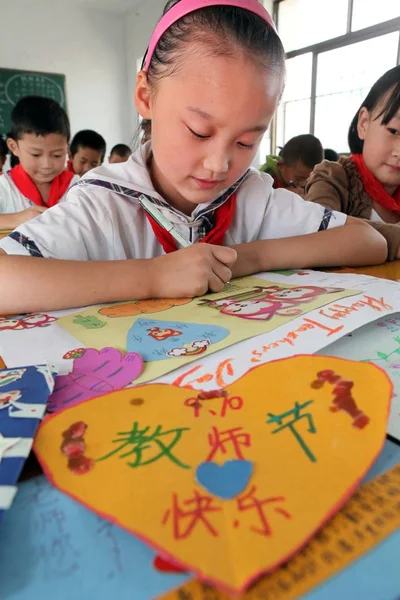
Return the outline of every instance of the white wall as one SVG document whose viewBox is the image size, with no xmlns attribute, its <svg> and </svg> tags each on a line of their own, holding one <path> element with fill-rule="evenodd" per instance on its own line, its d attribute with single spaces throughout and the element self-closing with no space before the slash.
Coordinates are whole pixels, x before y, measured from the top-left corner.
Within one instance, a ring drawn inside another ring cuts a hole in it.
<svg viewBox="0 0 400 600">
<path fill-rule="evenodd" d="M 126 16 L 125 21 L 126 56 L 127 68 L 127 75 L 129 111 L 129 122 L 132 135 L 137 127 L 138 119 L 136 110 L 133 103 L 133 96 L 136 78 L 137 68 L 137 63 L 143 56 L 149 43 L 152 32 L 163 11 L 167 0 L 144 0 L 136 9 L 132 11 Z"/>
<path fill-rule="evenodd" d="M 68 110 L 72 132 L 86 128 L 95 129 L 106 138 L 108 150 L 117 142 L 129 142 L 131 135 L 129 128 L 126 75 L 126 61 L 124 37 L 124 17 L 95 11 L 88 11 L 75 7 L 67 1 L 63 3 L 53 0 L 0 0 L 0 67 L 43 71 L 66 74 Z"/>
</svg>

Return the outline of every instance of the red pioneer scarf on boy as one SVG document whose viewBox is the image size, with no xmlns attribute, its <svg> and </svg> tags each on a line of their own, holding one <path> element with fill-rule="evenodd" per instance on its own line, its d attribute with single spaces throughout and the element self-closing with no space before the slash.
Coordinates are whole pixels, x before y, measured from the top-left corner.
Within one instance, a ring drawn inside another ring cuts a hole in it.
<svg viewBox="0 0 400 600">
<path fill-rule="evenodd" d="M 351 158 L 354 163 L 362 181 L 363 186 L 366 192 L 371 198 L 375 202 L 388 210 L 394 212 L 400 216 L 400 185 L 392 196 L 384 189 L 383 185 L 369 170 L 365 164 L 362 154 L 351 154 Z"/>
<path fill-rule="evenodd" d="M 199 241 L 202 243 L 207 243 L 217 245 L 223 245 L 224 237 L 226 232 L 230 226 L 235 212 L 236 197 L 236 193 L 233 193 L 226 201 L 215 210 L 214 217 L 214 226 L 208 234 Z M 163 248 L 166 254 L 177 250 L 176 243 L 171 234 L 160 226 L 146 211 L 145 213 L 147 218 L 150 223 L 154 233 L 158 241 Z"/>
<path fill-rule="evenodd" d="M 9 174 L 13 182 L 22 195 L 38 206 L 49 208 L 55 206 L 67 191 L 74 176 L 72 172 L 65 170 L 52 181 L 51 184 L 49 196 L 47 204 L 45 204 L 38 189 L 32 180 L 20 164 L 10 170 Z"/>
</svg>

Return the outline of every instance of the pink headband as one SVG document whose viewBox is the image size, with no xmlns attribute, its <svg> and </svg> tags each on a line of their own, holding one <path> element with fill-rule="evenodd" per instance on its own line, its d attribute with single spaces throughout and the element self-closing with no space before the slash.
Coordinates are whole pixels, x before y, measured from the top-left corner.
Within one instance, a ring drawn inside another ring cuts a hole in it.
<svg viewBox="0 0 400 600">
<path fill-rule="evenodd" d="M 265 8 L 256 0 L 181 0 L 169 10 L 159 21 L 152 35 L 143 67 L 143 71 L 148 71 L 154 51 L 162 35 L 168 30 L 170 26 L 184 16 L 196 10 L 207 7 L 224 5 L 241 8 L 259 16 L 275 30 L 275 26 L 271 17 Z"/>
</svg>

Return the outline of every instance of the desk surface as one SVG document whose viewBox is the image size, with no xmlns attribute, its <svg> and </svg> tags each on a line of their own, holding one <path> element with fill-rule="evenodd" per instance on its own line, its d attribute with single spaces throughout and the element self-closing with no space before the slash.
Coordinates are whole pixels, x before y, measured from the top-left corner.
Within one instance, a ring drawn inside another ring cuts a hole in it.
<svg viewBox="0 0 400 600">
<path fill-rule="evenodd" d="M 387 262 L 381 265 L 371 267 L 349 268 L 343 268 L 335 270 L 335 271 L 343 273 L 348 273 L 363 274 L 368 275 L 379 278 L 387 279 L 395 281 L 400 281 L 400 260 L 395 260 L 397 261 Z"/>
</svg>

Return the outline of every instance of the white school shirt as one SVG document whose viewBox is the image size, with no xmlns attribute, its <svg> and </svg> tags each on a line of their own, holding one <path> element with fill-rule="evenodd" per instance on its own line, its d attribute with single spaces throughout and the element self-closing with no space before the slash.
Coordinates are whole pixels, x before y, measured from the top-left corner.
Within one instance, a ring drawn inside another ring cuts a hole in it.
<svg viewBox="0 0 400 600">
<path fill-rule="evenodd" d="M 16 186 L 9 173 L 5 172 L 0 178 L 0 214 L 16 213 L 21 211 L 36 205 L 23 195 Z M 80 179 L 78 176 L 74 176 L 71 180 L 69 188 Z M 67 196 L 68 190 L 61 198 L 59 202 L 65 201 Z"/>
<path fill-rule="evenodd" d="M 197 205 L 192 214 L 188 216 L 170 207 L 154 189 L 145 163 L 152 149 L 149 141 L 137 151 L 124 163 L 101 166 L 88 172 L 68 191 L 68 201 L 51 208 L 35 219 L 20 226 L 9 236 L 0 240 L 0 246 L 6 253 L 76 260 L 117 260 L 133 258 L 140 259 L 157 257 L 164 253 L 138 200 L 140 193 L 151 199 L 185 237 L 193 242 L 198 241 L 199 219 L 195 218 L 212 203 Z M 244 179 L 237 188 L 235 214 L 231 224 L 225 235 L 224 244 L 229 245 L 266 239 L 281 238 L 311 233 L 343 225 L 348 217 L 343 213 L 332 211 L 314 203 L 306 202 L 299 196 L 285 189 L 272 189 L 273 180 L 269 175 L 250 168 Z"/>
</svg>

